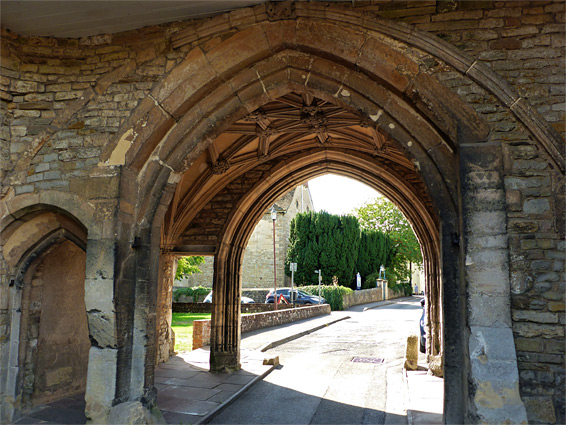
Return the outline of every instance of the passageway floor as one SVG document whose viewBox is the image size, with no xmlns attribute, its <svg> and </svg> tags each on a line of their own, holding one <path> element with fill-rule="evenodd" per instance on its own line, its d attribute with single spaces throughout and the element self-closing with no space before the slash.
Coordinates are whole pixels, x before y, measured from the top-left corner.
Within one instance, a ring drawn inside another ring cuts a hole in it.
<svg viewBox="0 0 566 425">
<path fill-rule="evenodd" d="M 174 356 L 166 363 L 159 366 L 155 372 L 155 386 L 158 391 L 157 404 L 168 424 L 196 424 L 205 423 L 255 383 L 263 378 L 273 370 L 274 366 L 262 364 L 264 359 L 270 357 L 269 352 L 264 351 L 345 318 L 350 314 L 370 308 L 377 308 L 401 300 L 386 301 L 352 307 L 348 310 L 302 321 L 261 330 L 242 335 L 240 359 L 242 370 L 231 374 L 213 373 L 209 372 L 209 351 L 207 347 Z M 406 372 L 405 387 L 399 390 L 401 394 L 406 393 L 407 418 L 410 425 L 433 424 L 442 424 L 443 379 L 428 376 L 425 371 Z M 77 396 L 38 406 L 14 423 L 19 424 L 86 424 L 84 393 Z M 421 356 L 419 365 L 425 357 Z"/>
</svg>

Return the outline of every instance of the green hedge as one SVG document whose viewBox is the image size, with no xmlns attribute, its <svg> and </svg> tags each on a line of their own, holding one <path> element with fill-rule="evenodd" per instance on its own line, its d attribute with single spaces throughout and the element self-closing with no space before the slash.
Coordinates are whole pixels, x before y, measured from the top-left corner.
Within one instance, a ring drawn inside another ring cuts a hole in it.
<svg viewBox="0 0 566 425">
<path fill-rule="evenodd" d="M 332 310 L 335 311 L 343 310 L 343 298 L 345 294 L 353 293 L 353 290 L 349 288 L 341 286 L 327 285 L 321 285 L 321 295 L 330 305 Z M 319 289 L 318 285 L 310 285 L 308 286 L 302 286 L 298 288 L 298 289 L 313 295 L 319 296 Z"/>
<path fill-rule="evenodd" d="M 181 296 L 195 297 L 192 299 L 197 300 L 201 296 L 206 296 L 213 289 L 211 288 L 200 286 L 196 287 L 192 287 L 174 288 L 173 291 L 173 301 L 177 302 Z"/>
<path fill-rule="evenodd" d="M 408 282 L 400 282 L 402 283 L 398 283 L 388 284 L 388 287 L 392 290 L 399 292 L 403 292 L 405 296 L 409 296 L 413 295 L 413 289 L 410 283 Z"/>
</svg>

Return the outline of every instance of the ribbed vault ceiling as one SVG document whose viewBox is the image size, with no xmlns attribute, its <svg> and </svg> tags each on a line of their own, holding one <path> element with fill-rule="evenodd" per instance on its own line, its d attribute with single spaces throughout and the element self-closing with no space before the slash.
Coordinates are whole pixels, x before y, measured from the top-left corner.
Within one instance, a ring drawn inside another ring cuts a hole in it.
<svg viewBox="0 0 566 425">
<path fill-rule="evenodd" d="M 374 159 L 377 164 L 386 164 L 389 171 L 394 173 L 409 186 L 420 180 L 415 170 L 415 166 L 375 124 L 349 110 L 306 93 L 291 92 L 270 102 L 228 126 L 190 167 L 177 186 L 164 228 L 164 243 L 168 245 L 186 244 L 191 234 L 206 235 L 218 234 L 223 221 L 219 215 L 223 201 L 231 198 L 229 184 L 241 185 L 256 178 L 277 163 L 292 161 L 306 152 L 325 151 L 352 152 L 356 155 Z M 423 186 L 415 189 L 416 194 L 425 192 Z"/>
</svg>

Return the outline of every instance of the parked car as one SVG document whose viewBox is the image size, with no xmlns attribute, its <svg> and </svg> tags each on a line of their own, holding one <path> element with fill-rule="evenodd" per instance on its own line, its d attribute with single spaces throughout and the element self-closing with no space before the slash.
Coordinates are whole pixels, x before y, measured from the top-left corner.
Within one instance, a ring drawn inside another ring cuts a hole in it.
<svg viewBox="0 0 566 425">
<path fill-rule="evenodd" d="M 306 305 L 319 304 L 319 297 L 312 295 L 300 290 L 293 290 L 293 299 L 296 304 Z M 281 289 L 277 289 L 277 294 L 278 298 L 282 295 L 285 299 L 287 303 L 291 303 L 290 292 L 292 291 L 288 288 L 283 288 Z M 273 289 L 266 296 L 266 303 L 274 303 L 273 294 Z M 320 297 L 320 304 L 324 304 L 328 302 L 322 297 Z"/>
<path fill-rule="evenodd" d="M 254 300 L 251 298 L 243 296 L 241 296 L 241 303 L 244 304 L 249 304 L 254 303 Z M 203 302 L 206 303 L 212 303 L 212 299 L 213 293 L 212 290 L 205 298 Z"/>
<path fill-rule="evenodd" d="M 421 299 L 422 314 L 419 322 L 420 334 L 419 342 L 420 350 L 421 353 L 426 353 L 426 340 L 425 319 L 425 298 Z"/>
</svg>

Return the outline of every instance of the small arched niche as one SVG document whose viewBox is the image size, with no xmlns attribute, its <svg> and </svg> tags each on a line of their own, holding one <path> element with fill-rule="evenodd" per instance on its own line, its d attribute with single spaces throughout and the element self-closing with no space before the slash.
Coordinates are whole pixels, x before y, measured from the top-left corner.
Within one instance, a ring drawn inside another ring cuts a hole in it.
<svg viewBox="0 0 566 425">
<path fill-rule="evenodd" d="M 24 211 L 14 215 L 12 221 L 6 225 L 2 232 L 2 242 L 3 254 L 10 271 L 9 319 L 11 324 L 10 341 L 11 350 L 5 358 L 11 377 L 7 382 L 12 386 L 6 390 L 20 401 L 13 417 L 37 405 L 85 393 L 90 343 L 85 304 L 85 291 L 86 247 L 87 233 L 85 227 L 73 217 L 59 210 L 34 208 L 34 211 Z"/>
</svg>

